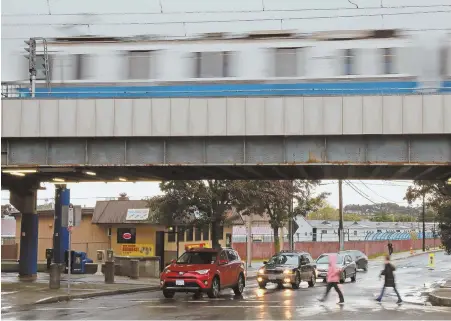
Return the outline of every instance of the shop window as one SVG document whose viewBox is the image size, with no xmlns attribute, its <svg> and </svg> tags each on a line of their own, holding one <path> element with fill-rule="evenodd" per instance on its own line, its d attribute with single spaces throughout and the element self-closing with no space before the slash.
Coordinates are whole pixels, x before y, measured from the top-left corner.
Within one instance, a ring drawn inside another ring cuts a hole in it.
<svg viewBox="0 0 451 321">
<path fill-rule="evenodd" d="M 117 231 L 117 243 L 120 244 L 135 244 L 136 242 L 136 229 L 134 228 L 118 228 Z"/>
<path fill-rule="evenodd" d="M 180 242 L 184 242 L 185 240 L 185 232 L 183 228 L 178 228 L 178 235 L 177 235 L 179 243 Z"/>
<path fill-rule="evenodd" d="M 173 225 L 170 229 L 170 231 L 168 233 L 168 241 L 169 243 L 173 243 L 176 242 L 176 232 L 175 234 L 176 229 Z M 172 230 L 172 234 L 171 232 Z"/>
<path fill-rule="evenodd" d="M 193 241 L 193 228 L 191 227 L 190 229 L 189 227 L 186 231 L 186 240 L 187 242 L 192 241 Z"/>
<path fill-rule="evenodd" d="M 205 227 L 202 229 L 203 235 L 203 241 L 209 241 L 210 239 L 209 227 Z"/>
<path fill-rule="evenodd" d="M 202 237 L 202 232 L 200 228 L 196 227 L 195 230 L 195 241 L 201 241 Z"/>
</svg>

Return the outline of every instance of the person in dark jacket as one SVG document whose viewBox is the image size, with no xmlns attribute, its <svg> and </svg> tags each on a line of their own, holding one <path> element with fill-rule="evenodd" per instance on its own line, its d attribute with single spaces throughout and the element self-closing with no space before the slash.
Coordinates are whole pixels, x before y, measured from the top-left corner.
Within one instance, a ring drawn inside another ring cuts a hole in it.
<svg viewBox="0 0 451 321">
<path fill-rule="evenodd" d="M 393 243 L 392 245 L 391 241 L 389 241 L 388 246 L 387 244 L 389 255 L 391 256 L 393 253 Z"/>
<path fill-rule="evenodd" d="M 394 265 L 390 263 L 390 255 L 389 257 L 387 254 L 384 268 L 381 272 L 379 277 L 384 276 L 385 278 L 384 285 L 381 292 L 380 296 L 376 299 L 379 302 L 381 302 L 386 287 L 390 287 L 394 289 L 395 292 L 398 297 L 398 299 L 397 303 L 399 304 L 403 303 L 400 295 L 396 288 L 394 273 L 395 269 Z"/>
</svg>

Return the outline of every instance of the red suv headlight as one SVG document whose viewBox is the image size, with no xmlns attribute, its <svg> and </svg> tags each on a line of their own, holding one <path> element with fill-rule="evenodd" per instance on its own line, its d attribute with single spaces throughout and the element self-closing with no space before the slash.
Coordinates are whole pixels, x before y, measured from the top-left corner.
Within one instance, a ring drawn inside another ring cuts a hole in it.
<svg viewBox="0 0 451 321">
<path fill-rule="evenodd" d="M 196 270 L 195 272 L 201 275 L 203 275 L 208 274 L 210 270 L 208 269 L 205 269 L 201 270 Z"/>
</svg>

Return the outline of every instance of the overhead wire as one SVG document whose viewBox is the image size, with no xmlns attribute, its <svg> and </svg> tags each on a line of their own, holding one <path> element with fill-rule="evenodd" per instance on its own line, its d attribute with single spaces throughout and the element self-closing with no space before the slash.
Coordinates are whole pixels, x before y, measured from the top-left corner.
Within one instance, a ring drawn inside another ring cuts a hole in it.
<svg viewBox="0 0 451 321">
<path fill-rule="evenodd" d="M 369 190 L 375 194 L 379 197 L 386 200 L 387 201 L 392 202 L 390 203 L 401 204 L 405 204 L 408 202 L 397 202 L 391 199 L 389 199 L 381 195 L 369 187 L 365 183 L 360 180 L 358 181 L 362 184 Z"/>
<path fill-rule="evenodd" d="M 377 203 L 373 201 L 368 197 L 362 194 L 360 190 L 351 183 L 349 181 L 345 180 L 344 182 L 350 187 L 357 193 L 364 198 L 370 202 L 374 204 L 378 204 Z"/>
<path fill-rule="evenodd" d="M 155 22 L 101 22 L 89 23 L 85 22 L 61 24 L 62 23 L 51 23 L 52 26 L 58 25 L 61 26 L 94 26 L 92 25 L 109 26 L 134 25 L 157 25 L 180 24 L 191 24 L 214 23 L 258 22 L 273 21 L 279 21 L 283 24 L 283 21 L 302 20 L 332 19 L 341 18 L 361 18 L 366 17 L 389 16 L 400 16 L 405 15 L 426 14 L 451 13 L 451 7 L 451 6 L 445 6 L 450 8 L 446 10 L 416 11 L 411 12 L 383 13 L 372 13 L 353 15 L 328 15 L 318 16 L 298 17 L 282 18 L 284 17 L 272 18 L 259 18 L 237 19 L 220 21 L 216 20 L 203 20 L 189 21 L 179 20 Z M 26 23 L 22 24 L 18 23 L 3 23 L 2 26 L 32 26 L 41 25 L 46 26 L 50 24 L 34 24 Z"/>
<path fill-rule="evenodd" d="M 380 5 L 382 6 L 360 7 L 359 8 L 353 7 L 342 7 L 320 8 L 304 8 L 282 9 L 267 10 L 264 6 L 259 10 L 224 10 L 212 11 L 214 10 L 206 11 L 166 11 L 160 7 L 160 11 L 150 12 L 113 12 L 91 13 L 54 13 L 56 12 L 41 14 L 43 13 L 33 14 L 8 14 L 2 13 L 3 17 L 39 16 L 86 16 L 90 18 L 98 16 L 120 16 L 125 14 L 128 15 L 160 15 L 183 14 L 212 14 L 216 13 L 221 14 L 228 13 L 232 14 L 243 13 L 258 13 L 263 12 L 267 13 L 288 12 L 295 12 L 300 11 L 304 12 L 327 11 L 347 10 L 352 11 L 374 10 L 381 9 L 396 9 L 400 10 L 405 9 L 419 9 L 443 7 L 451 7 L 451 5 L 443 4 L 433 4 L 427 5 L 415 5 L 389 6 Z"/>
</svg>

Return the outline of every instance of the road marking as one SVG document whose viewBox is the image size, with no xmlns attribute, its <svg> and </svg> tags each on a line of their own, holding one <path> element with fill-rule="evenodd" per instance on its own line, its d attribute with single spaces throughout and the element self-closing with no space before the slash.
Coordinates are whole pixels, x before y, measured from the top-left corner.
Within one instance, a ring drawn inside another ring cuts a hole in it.
<svg viewBox="0 0 451 321">
<path fill-rule="evenodd" d="M 39 311 L 60 310 L 89 310 L 106 309 L 111 309 L 111 307 L 82 307 L 84 308 L 78 307 L 61 307 L 55 308 L 48 307 L 44 308 L 37 308 L 33 310 Z"/>
</svg>

